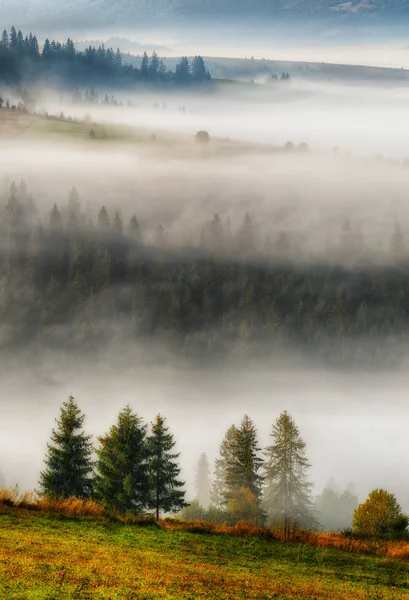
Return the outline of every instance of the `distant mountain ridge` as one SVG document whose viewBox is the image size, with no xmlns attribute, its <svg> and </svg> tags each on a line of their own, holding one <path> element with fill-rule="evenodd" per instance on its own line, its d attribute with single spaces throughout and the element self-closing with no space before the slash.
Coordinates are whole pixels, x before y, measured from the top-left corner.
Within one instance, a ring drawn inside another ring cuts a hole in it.
<svg viewBox="0 0 409 600">
<path fill-rule="evenodd" d="M 7 25 L 14 21 L 17 26 L 81 26 L 85 27 L 98 26 L 121 26 L 126 27 L 135 26 L 144 22 L 171 22 L 181 18 L 192 20 L 203 18 L 224 18 L 237 19 L 249 17 L 262 19 L 269 18 L 286 17 L 294 19 L 311 18 L 329 18 L 337 20 L 378 17 L 384 19 L 409 17 L 409 0 L 224 0 L 0 0 L 0 20 Z"/>
</svg>

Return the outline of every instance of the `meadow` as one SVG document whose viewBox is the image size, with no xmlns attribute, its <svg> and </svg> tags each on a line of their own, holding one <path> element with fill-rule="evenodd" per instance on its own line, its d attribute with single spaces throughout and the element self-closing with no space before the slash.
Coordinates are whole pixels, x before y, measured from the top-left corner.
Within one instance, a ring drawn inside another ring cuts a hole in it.
<svg viewBox="0 0 409 600">
<path fill-rule="evenodd" d="M 0 142 L 30 145 L 34 144 L 37 148 L 42 148 L 51 143 L 67 149 L 82 149 L 95 152 L 106 149 L 126 152 L 130 154 L 138 150 L 154 153 L 155 157 L 175 159 L 196 159 L 226 158 L 250 154 L 272 154 L 283 149 L 271 145 L 211 136 L 209 145 L 194 144 L 196 131 L 193 125 L 190 133 L 184 133 L 167 129 L 150 128 L 142 124 L 137 126 L 92 121 L 92 122 L 70 120 L 66 117 L 33 115 L 0 108 Z"/>
<path fill-rule="evenodd" d="M 283 542 L 271 534 L 262 535 L 248 527 L 218 528 L 172 520 L 152 521 L 110 519 L 100 514 L 93 514 L 93 506 L 57 511 L 57 507 L 25 505 L 13 506 L 13 502 L 1 501 L 0 506 L 0 598 L 19 600 L 109 599 L 113 600 L 142 599 L 196 600 L 200 598 L 219 600 L 246 598 L 250 600 L 291 599 L 395 600 L 409 597 L 409 561 L 375 554 L 369 549 L 365 555 L 350 541 L 349 551 L 319 545 L 319 536 L 314 536 L 307 541 Z M 388 545 L 396 547 L 408 544 L 397 542 Z"/>
</svg>

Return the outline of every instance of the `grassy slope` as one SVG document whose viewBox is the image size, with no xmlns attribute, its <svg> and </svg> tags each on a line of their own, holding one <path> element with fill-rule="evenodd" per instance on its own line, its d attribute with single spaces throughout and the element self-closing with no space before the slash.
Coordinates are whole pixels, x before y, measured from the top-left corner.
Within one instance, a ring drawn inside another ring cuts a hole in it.
<svg viewBox="0 0 409 600">
<path fill-rule="evenodd" d="M 56 141 L 60 140 L 79 141 L 88 140 L 90 131 L 94 131 L 96 139 L 91 141 L 103 142 L 107 141 L 140 143 L 150 140 L 150 136 L 153 132 L 144 128 L 115 125 L 108 125 L 95 123 L 89 124 L 82 122 L 75 123 L 67 120 L 51 119 L 36 117 L 2 109 L 0 113 L 0 137 L 18 138 L 24 140 L 33 140 Z M 160 140 L 165 141 L 176 139 L 181 140 L 183 136 L 169 132 L 161 132 Z"/>
<path fill-rule="evenodd" d="M 168 130 L 154 130 L 141 127 L 96 123 L 88 124 L 81 122 L 76 123 L 67 120 L 51 119 L 26 115 L 16 112 L 0 109 L 0 140 L 13 140 L 18 142 L 71 144 L 75 144 L 79 147 L 89 147 L 96 150 L 112 147 L 133 151 L 137 146 L 146 148 L 173 158 L 196 157 L 229 156 L 251 152 L 268 153 L 274 152 L 278 149 L 268 145 L 242 142 L 237 140 L 216 138 L 212 137 L 210 145 L 203 147 L 194 143 L 195 130 L 189 135 Z M 95 135 L 95 139 L 89 139 L 91 129 Z M 153 133 L 156 137 L 154 142 L 151 138 Z"/>
<path fill-rule="evenodd" d="M 78 520 L 0 506 L 0 598 L 56 600 L 78 598 L 113 599 L 153 599 L 194 600 L 205 598 L 214 600 L 235 599 L 282 599 L 302 598 L 311 600 L 321 598 L 345 600 L 376 599 L 389 600 L 409 597 L 408 585 L 409 563 L 349 554 L 337 550 L 321 549 L 251 537 L 186 532 L 118 524 L 106 525 L 99 521 Z"/>
</svg>

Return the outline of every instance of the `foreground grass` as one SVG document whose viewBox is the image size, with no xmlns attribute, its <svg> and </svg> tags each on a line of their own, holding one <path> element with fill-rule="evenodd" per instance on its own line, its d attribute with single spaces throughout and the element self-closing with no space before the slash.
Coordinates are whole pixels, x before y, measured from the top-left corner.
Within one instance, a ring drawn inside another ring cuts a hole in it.
<svg viewBox="0 0 409 600">
<path fill-rule="evenodd" d="M 232 599 L 264 599 L 321 598 L 350 600 L 369 599 L 389 600 L 409 597 L 409 565 L 406 561 L 351 554 L 337 550 L 293 543 L 285 544 L 276 540 L 250 536 L 219 535 L 207 533 L 195 533 L 150 525 L 145 527 L 53 513 L 42 513 L 0 504 L 0 598 L 11 599 L 59 600 L 77 598 L 154 600 L 158 599 L 193 600 L 204 598 L 217 600 Z"/>
</svg>

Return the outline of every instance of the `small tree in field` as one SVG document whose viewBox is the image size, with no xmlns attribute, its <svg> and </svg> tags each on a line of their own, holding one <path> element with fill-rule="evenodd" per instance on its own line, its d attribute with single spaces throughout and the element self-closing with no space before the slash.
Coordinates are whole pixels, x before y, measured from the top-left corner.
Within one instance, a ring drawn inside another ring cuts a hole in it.
<svg viewBox="0 0 409 600">
<path fill-rule="evenodd" d="M 56 420 L 58 428 L 52 430 L 51 443 L 47 445 L 48 451 L 45 461 L 46 469 L 40 474 L 40 486 L 43 493 L 53 497 L 62 498 L 74 497 L 83 498 L 87 497 L 92 493 L 93 471 L 93 464 L 91 458 L 93 450 L 90 436 L 81 431 L 85 417 L 81 412 L 73 397 L 71 395 L 68 400 L 62 404 L 60 419 Z"/>
<path fill-rule="evenodd" d="M 356 508 L 354 512 L 352 525 L 355 534 L 363 536 L 372 537 L 392 538 L 398 537 L 404 533 L 409 523 L 409 519 L 403 512 L 394 494 L 390 493 L 382 489 L 375 489 L 369 495 L 367 499 Z"/>
<path fill-rule="evenodd" d="M 171 452 L 176 443 L 165 425 L 165 419 L 160 415 L 158 415 L 155 422 L 152 427 L 152 433 L 148 440 L 149 466 L 149 475 L 150 479 L 148 503 L 148 507 L 154 509 L 156 514 L 156 518 L 159 519 L 161 510 L 168 512 L 177 511 L 187 506 L 185 499 L 185 491 L 182 489 L 186 483 L 178 479 L 181 470 L 176 461 L 180 454 Z"/>
<path fill-rule="evenodd" d="M 206 131 L 198 131 L 196 134 L 195 138 L 195 142 L 198 144 L 208 144 L 210 141 L 210 137 L 208 132 Z"/>
<path fill-rule="evenodd" d="M 206 520 L 207 512 L 205 508 L 201 505 L 198 499 L 195 499 L 189 503 L 189 505 L 182 509 L 181 514 L 180 512 L 180 517 L 185 520 Z"/>
</svg>

